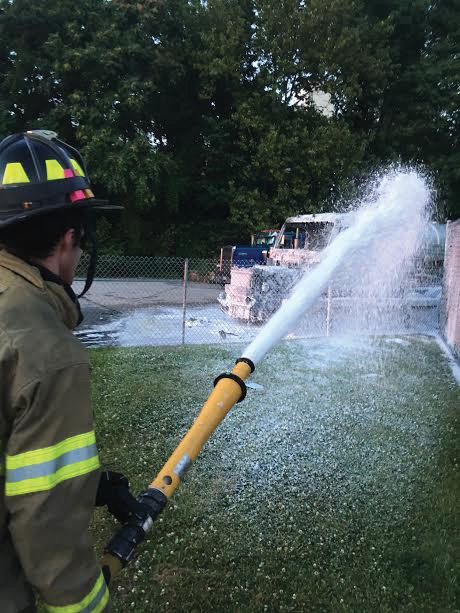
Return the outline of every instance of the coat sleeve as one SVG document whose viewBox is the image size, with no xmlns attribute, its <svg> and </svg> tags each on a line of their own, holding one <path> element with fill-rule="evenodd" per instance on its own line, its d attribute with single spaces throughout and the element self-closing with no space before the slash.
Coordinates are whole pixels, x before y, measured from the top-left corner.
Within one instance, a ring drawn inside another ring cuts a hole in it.
<svg viewBox="0 0 460 613">
<path fill-rule="evenodd" d="M 88 364 L 77 364 L 56 370 L 22 388 L 14 401 L 14 419 L 5 454 L 5 499 L 9 515 L 9 527 L 14 546 L 28 581 L 40 594 L 48 610 L 56 613 L 107 612 L 111 610 L 109 592 L 96 559 L 88 528 L 93 509 L 99 476 L 99 462 L 91 414 Z"/>
</svg>

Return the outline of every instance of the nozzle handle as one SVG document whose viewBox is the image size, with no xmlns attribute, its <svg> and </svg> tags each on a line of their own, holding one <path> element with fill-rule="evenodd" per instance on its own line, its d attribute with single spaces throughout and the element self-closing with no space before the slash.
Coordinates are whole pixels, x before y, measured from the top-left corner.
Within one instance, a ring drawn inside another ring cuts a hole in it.
<svg viewBox="0 0 460 613">
<path fill-rule="evenodd" d="M 111 539 L 107 545 L 105 550 L 105 554 L 109 554 L 117 558 L 124 567 L 130 560 L 136 547 L 145 537 L 146 532 L 150 529 L 154 521 L 166 505 L 167 499 L 164 493 L 155 488 L 148 488 L 139 495 L 137 499 L 139 503 L 139 509 L 134 512 L 129 519 Z"/>
</svg>

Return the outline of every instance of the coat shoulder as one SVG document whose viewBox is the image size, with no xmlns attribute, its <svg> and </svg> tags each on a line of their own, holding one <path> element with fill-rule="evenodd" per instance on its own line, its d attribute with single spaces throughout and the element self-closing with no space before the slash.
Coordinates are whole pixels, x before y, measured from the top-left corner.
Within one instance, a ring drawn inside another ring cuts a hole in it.
<svg viewBox="0 0 460 613">
<path fill-rule="evenodd" d="M 35 378 L 40 378 L 45 374 L 55 370 L 80 364 L 89 364 L 89 354 L 80 342 L 64 324 L 38 288 L 31 287 L 10 287 L 0 293 L 0 332 L 1 354 L 6 351 L 15 353 L 16 368 L 20 371 L 25 385 Z"/>
</svg>

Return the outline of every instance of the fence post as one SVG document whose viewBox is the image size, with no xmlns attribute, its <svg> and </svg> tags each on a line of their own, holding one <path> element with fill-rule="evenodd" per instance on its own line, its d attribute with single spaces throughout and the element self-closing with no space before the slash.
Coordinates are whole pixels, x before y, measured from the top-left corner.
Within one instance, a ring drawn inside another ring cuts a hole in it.
<svg viewBox="0 0 460 613">
<path fill-rule="evenodd" d="M 326 322 L 326 336 L 329 337 L 330 335 L 330 329 L 331 309 L 331 287 L 330 285 L 328 286 L 327 299 Z"/>
<path fill-rule="evenodd" d="M 188 258 L 185 258 L 184 263 L 183 289 L 183 297 L 182 320 L 182 344 L 185 344 L 185 325 L 186 311 L 187 291 L 188 269 L 189 262 Z"/>
</svg>

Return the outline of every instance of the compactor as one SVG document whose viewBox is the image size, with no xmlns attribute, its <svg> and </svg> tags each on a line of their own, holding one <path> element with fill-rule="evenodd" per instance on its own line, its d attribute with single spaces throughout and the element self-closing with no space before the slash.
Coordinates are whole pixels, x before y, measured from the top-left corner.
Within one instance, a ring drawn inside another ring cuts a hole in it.
<svg viewBox="0 0 460 613">
<path fill-rule="evenodd" d="M 338 234 L 353 224 L 354 212 L 348 213 L 326 213 L 301 215 L 287 218 L 276 238 L 273 247 L 269 248 L 265 262 L 251 267 L 232 265 L 230 277 L 218 299 L 222 309 L 232 318 L 246 323 L 259 324 L 266 322 L 277 310 L 288 296 L 305 271 L 314 267 L 320 262 L 325 250 Z M 424 305 L 427 309 L 438 306 L 441 292 L 441 284 L 445 236 L 445 224 L 429 223 L 427 227 L 417 262 L 415 266 L 413 284 L 407 288 L 410 294 L 408 299 L 415 307 Z M 345 298 L 350 294 L 345 274 L 339 283 L 329 290 L 329 298 Z"/>
</svg>

